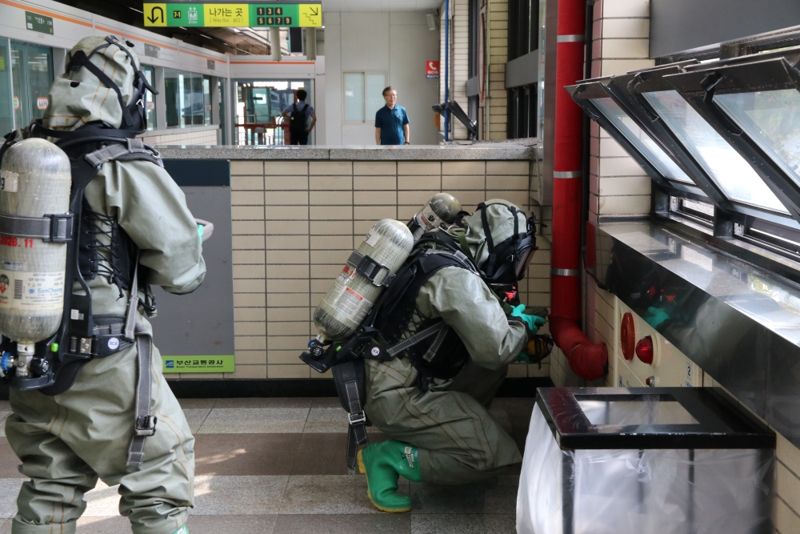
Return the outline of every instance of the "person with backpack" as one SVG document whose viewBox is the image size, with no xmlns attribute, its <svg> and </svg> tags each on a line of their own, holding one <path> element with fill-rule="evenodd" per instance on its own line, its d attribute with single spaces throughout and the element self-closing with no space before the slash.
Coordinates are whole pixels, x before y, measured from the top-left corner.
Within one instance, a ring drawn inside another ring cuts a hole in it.
<svg viewBox="0 0 800 534">
<path fill-rule="evenodd" d="M 285 119 L 289 120 L 290 145 L 307 145 L 310 132 L 314 127 L 317 120 L 314 108 L 306 102 L 307 92 L 303 89 L 298 89 L 295 93 L 295 99 L 294 103 L 288 106 L 283 110 L 282 114 Z"/>
<path fill-rule="evenodd" d="M 437 484 L 465 484 L 493 476 L 504 467 L 519 463 L 522 457 L 514 440 L 492 417 L 487 408 L 506 373 L 508 364 L 521 356 L 529 339 L 546 319 L 524 312 L 525 305 L 508 306 L 505 290 L 522 279 L 535 246 L 535 224 L 515 204 L 499 199 L 482 202 L 474 213 L 463 218 L 463 226 L 428 232 L 419 240 L 369 318 L 371 329 L 380 333 L 383 350 L 363 356 L 366 419 L 390 439 L 366 445 L 357 452 L 358 469 L 367 475 L 368 498 L 379 511 L 403 512 L 411 509 L 411 498 L 397 493 L 398 478 Z"/>
<path fill-rule="evenodd" d="M 150 89 L 131 44 L 112 37 L 92 36 L 83 38 L 68 52 L 66 72 L 55 79 L 49 94 L 49 104 L 42 121 L 7 136 L 2 152 L 8 157 L 31 136 L 52 140 L 69 158 L 71 170 L 70 212 L 74 214 L 67 258 L 63 336 L 35 350 L 36 367 L 19 361 L 10 372 L 10 414 L 4 427 L 9 444 L 21 461 L 21 473 L 28 478 L 21 487 L 11 528 L 13 534 L 75 533 L 77 521 L 87 507 L 83 494 L 94 488 L 99 478 L 110 486 L 119 485 L 121 515 L 127 516 L 135 534 L 187 534 L 188 509 L 193 505 L 194 439 L 181 408 L 164 378 L 160 353 L 152 342 L 152 328 L 147 319 L 156 311 L 147 285 L 155 283 L 173 294 L 189 293 L 202 284 L 206 271 L 201 244 L 203 231 L 188 209 L 183 192 L 164 169 L 158 153 L 135 138 L 145 130 L 144 95 Z M 16 231 L 12 226 L 0 228 L 1 235 Z"/>
</svg>

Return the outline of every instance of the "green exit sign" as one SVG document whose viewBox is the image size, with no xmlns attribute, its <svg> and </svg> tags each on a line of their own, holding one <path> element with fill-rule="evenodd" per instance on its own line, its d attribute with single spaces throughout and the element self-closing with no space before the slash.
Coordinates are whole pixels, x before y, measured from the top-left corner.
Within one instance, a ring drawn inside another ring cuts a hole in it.
<svg viewBox="0 0 800 534">
<path fill-rule="evenodd" d="M 254 3 L 230 2 L 228 3 L 143 3 L 144 23 L 146 27 L 316 27 L 322 27 L 322 3 L 293 3 L 289 4 L 271 3 Z"/>
<path fill-rule="evenodd" d="M 26 11 L 25 13 L 26 21 L 26 28 L 29 30 L 44 33 L 53 34 L 53 18 L 46 16 Z"/>
</svg>

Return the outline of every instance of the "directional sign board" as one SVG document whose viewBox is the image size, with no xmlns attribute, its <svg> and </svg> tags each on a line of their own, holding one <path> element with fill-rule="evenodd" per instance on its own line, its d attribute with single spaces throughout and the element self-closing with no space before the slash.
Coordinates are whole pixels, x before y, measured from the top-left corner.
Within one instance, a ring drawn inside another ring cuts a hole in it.
<svg viewBox="0 0 800 534">
<path fill-rule="evenodd" d="M 322 27 L 322 3 L 304 3 L 300 4 L 290 3 L 143 3 L 144 25 L 148 27 Z"/>
</svg>

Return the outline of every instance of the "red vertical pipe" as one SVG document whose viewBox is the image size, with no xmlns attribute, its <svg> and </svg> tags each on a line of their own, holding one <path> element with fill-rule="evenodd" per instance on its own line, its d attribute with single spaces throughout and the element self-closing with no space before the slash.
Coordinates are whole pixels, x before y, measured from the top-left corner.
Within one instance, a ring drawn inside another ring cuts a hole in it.
<svg viewBox="0 0 800 534">
<path fill-rule="evenodd" d="M 556 55 L 556 67 L 553 172 L 553 233 L 551 271 L 551 299 L 550 328 L 555 342 L 566 356 L 573 372 L 586 380 L 594 380 L 606 375 L 608 357 L 605 345 L 592 343 L 578 325 L 580 318 L 580 239 L 582 194 L 583 190 L 582 161 L 582 112 L 563 87 L 573 84 L 583 77 L 585 21 L 585 0 L 558 0 Z"/>
</svg>

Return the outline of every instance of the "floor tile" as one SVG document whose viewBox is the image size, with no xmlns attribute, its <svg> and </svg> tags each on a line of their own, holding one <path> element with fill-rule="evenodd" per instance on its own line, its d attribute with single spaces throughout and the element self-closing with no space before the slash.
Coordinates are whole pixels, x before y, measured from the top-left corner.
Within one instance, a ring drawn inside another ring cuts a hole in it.
<svg viewBox="0 0 800 534">
<path fill-rule="evenodd" d="M 276 514 L 282 511 L 282 497 L 286 489 L 288 480 L 288 476 L 216 476 L 200 475 L 195 478 L 195 507 L 192 513 L 199 515 L 219 515 L 223 516 L 260 515 Z"/>
<path fill-rule="evenodd" d="M 11 518 L 7 519 L 0 518 L 0 532 L 4 533 L 12 531 L 11 530 L 12 522 Z"/>
<path fill-rule="evenodd" d="M 6 438 L 0 436 L 0 477 L 5 478 L 7 477 L 12 478 L 18 477 L 23 479 L 23 475 L 19 472 L 18 467 L 20 463 L 19 460 L 11 448 Z"/>
<path fill-rule="evenodd" d="M 302 397 L 304 398 L 280 397 L 249 397 L 247 398 L 220 398 L 215 401 L 214 408 L 310 408 L 314 398 Z"/>
<path fill-rule="evenodd" d="M 216 516 L 198 515 L 192 512 L 189 518 L 189 526 L 191 534 L 218 534 L 222 533 L 241 534 L 282 534 L 286 531 L 275 529 L 276 521 L 279 516 L 274 515 L 222 516 Z"/>
<path fill-rule="evenodd" d="M 16 513 L 16 499 L 23 481 L 21 478 L 0 478 L 0 517 L 5 518 L 13 517 Z"/>
<path fill-rule="evenodd" d="M 206 418 L 199 430 L 199 434 L 208 433 L 302 433 L 309 411 L 309 407 L 287 407 L 251 408 L 222 408 L 214 407 Z"/>
<path fill-rule="evenodd" d="M 343 475 L 347 474 L 346 456 L 347 434 L 321 434 L 307 433 L 302 435 L 300 442 L 296 447 L 291 470 L 291 475 Z"/>
<path fill-rule="evenodd" d="M 473 484 L 457 486 L 439 486 L 421 483 L 413 483 L 410 488 L 414 513 L 427 514 L 444 514 L 448 513 L 469 514 L 477 514 L 483 512 L 483 506 L 486 484 Z"/>
<path fill-rule="evenodd" d="M 291 476 L 280 504 L 282 513 L 299 514 L 360 514 L 381 513 L 372 507 L 366 496 L 366 481 L 364 476 L 356 475 L 329 475 L 325 476 Z"/>
<path fill-rule="evenodd" d="M 85 494 L 85 499 L 87 503 L 86 516 L 99 518 L 100 517 L 111 517 L 119 515 L 119 485 L 109 486 L 99 480 L 95 488 Z"/>
<path fill-rule="evenodd" d="M 207 475 L 251 475 L 255 476 L 266 475 L 289 475 L 303 439 L 303 434 L 197 434 L 196 438 L 195 455 L 196 473 Z"/>
<path fill-rule="evenodd" d="M 274 531 L 277 534 L 351 534 L 358 533 L 369 534 L 373 533 L 388 534 L 409 534 L 411 519 L 410 514 L 368 514 L 362 515 L 344 514 L 334 515 L 326 514 L 314 515 L 298 514 L 296 515 L 278 515 Z"/>
<path fill-rule="evenodd" d="M 411 513 L 411 534 L 440 534 L 447 533 L 470 534 L 514 534 L 516 531 L 514 515 L 484 515 L 438 514 L 421 514 Z"/>
<path fill-rule="evenodd" d="M 10 409 L 4 410 L 0 408 L 0 437 L 6 438 L 5 429 L 5 423 L 8 416 L 11 412 Z"/>
<path fill-rule="evenodd" d="M 211 411 L 211 407 L 203 408 L 188 408 L 184 407 L 183 411 L 192 433 L 197 433 L 203 423 Z"/>
<path fill-rule="evenodd" d="M 77 530 L 78 534 L 119 534 L 131 531 L 130 523 L 127 518 L 118 515 L 111 517 L 101 517 L 86 515 L 86 514 L 77 521 Z"/>
<path fill-rule="evenodd" d="M 348 425 L 347 412 L 340 406 L 312 406 L 309 413 L 304 427 L 303 432 L 308 433 L 315 433 L 320 432 L 329 433 L 333 432 L 346 433 L 348 429 Z"/>
<path fill-rule="evenodd" d="M 216 403 L 218 399 L 210 398 L 179 398 L 179 403 L 183 409 L 209 409 L 213 407 Z"/>
</svg>

